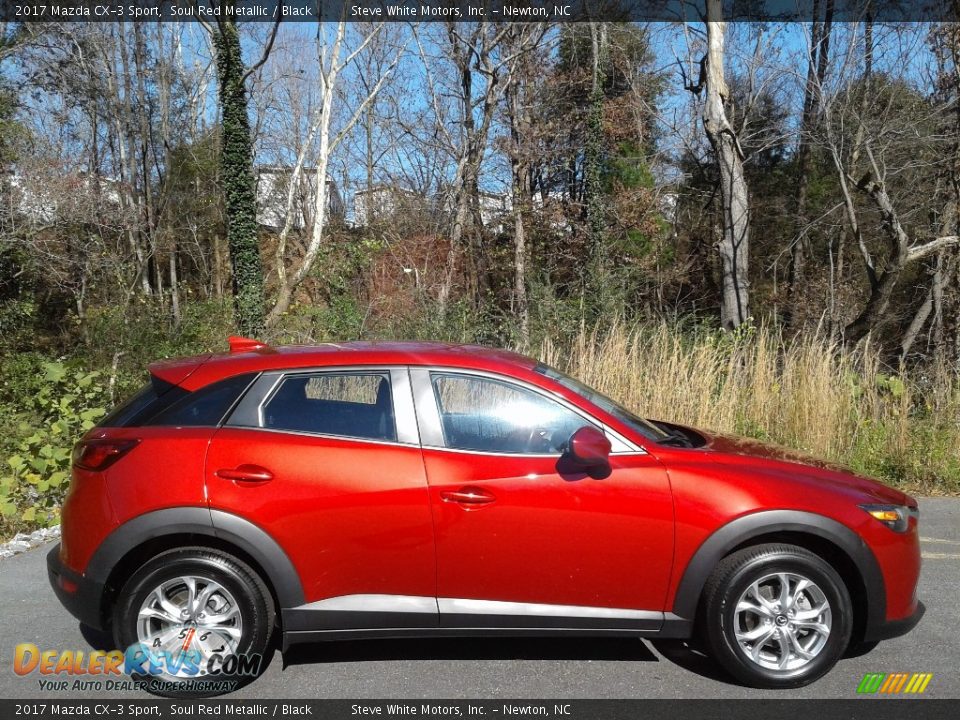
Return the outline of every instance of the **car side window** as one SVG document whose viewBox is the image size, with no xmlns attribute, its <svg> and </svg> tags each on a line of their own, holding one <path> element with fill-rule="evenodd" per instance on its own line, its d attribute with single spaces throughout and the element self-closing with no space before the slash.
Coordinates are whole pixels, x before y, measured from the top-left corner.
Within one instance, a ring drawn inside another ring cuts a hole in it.
<svg viewBox="0 0 960 720">
<path fill-rule="evenodd" d="M 331 372 L 286 376 L 263 407 L 262 422 L 264 428 L 387 441 L 396 441 L 396 430 L 389 374 L 385 372 L 359 372 L 353 373 Z"/>
<path fill-rule="evenodd" d="M 451 373 L 430 373 L 442 425 L 445 446 L 449 448 L 496 453 L 519 454 L 552 454 L 561 452 L 572 434 L 579 428 L 591 424 L 579 415 L 558 403 L 519 386 L 489 378 Z"/>
</svg>

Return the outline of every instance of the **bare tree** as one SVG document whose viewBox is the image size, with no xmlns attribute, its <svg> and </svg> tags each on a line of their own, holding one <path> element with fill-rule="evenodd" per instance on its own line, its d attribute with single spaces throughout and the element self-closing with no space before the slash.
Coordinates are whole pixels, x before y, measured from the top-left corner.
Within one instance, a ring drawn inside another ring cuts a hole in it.
<svg viewBox="0 0 960 720">
<path fill-rule="evenodd" d="M 328 172 L 333 154 L 371 105 L 396 66 L 404 50 L 403 44 L 396 48 L 391 62 L 337 131 L 332 130 L 339 81 L 344 70 L 352 65 L 378 36 L 385 26 L 381 23 L 370 26 L 352 49 L 347 47 L 347 22 L 342 18 L 333 31 L 332 38 L 327 38 L 326 27 L 320 30 L 318 41 L 318 77 L 320 88 L 320 99 L 310 125 L 307 139 L 298 156 L 290 181 L 287 200 L 287 219 L 280 235 L 277 253 L 278 291 L 272 307 L 267 317 L 268 326 L 274 323 L 290 306 L 294 291 L 304 280 L 312 269 L 321 249 L 328 211 Z M 307 157 L 316 142 L 315 160 L 316 174 L 315 203 L 305 253 L 289 269 L 286 265 L 286 241 L 290 231 L 294 195 Z"/>
<path fill-rule="evenodd" d="M 700 64 L 700 76 L 697 85 L 688 85 L 688 89 L 698 94 L 705 89 L 702 120 L 704 129 L 718 164 L 720 178 L 721 232 L 717 245 L 722 265 L 721 322 L 724 328 L 735 328 L 750 318 L 748 289 L 749 231 L 750 226 L 748 189 L 744 173 L 744 154 L 737 135 L 728 119 L 725 106 L 729 96 L 724 67 L 724 37 L 726 26 L 722 14 L 722 0 L 707 0 L 706 26 L 707 34 L 707 51 Z"/>
<path fill-rule="evenodd" d="M 821 104 L 822 90 L 829 65 L 829 53 L 834 11 L 834 0 L 814 0 L 807 59 L 807 70 L 797 152 L 797 187 L 795 236 L 791 245 L 788 284 L 788 322 L 795 316 L 794 305 L 801 301 L 798 289 L 804 284 L 805 259 L 811 252 L 807 228 L 809 224 L 807 213 L 810 179 L 813 161 L 812 136 L 821 114 Z M 821 11 L 824 1 L 826 5 L 821 20 Z"/>
<path fill-rule="evenodd" d="M 960 243 L 960 236 L 956 235 L 957 211 L 955 196 L 949 196 L 936 211 L 940 222 L 925 230 L 913 219 L 914 207 L 906 213 L 899 206 L 891 188 L 896 187 L 902 198 L 907 199 L 916 190 L 910 180 L 927 176 L 942 160 L 938 139 L 932 129 L 941 110 L 901 82 L 873 76 L 875 50 L 872 24 L 869 20 L 864 24 L 862 65 L 863 73 L 858 82 L 849 83 L 832 96 L 825 105 L 828 152 L 836 171 L 847 223 L 860 255 L 870 289 L 865 302 L 844 330 L 844 340 L 852 345 L 865 337 L 887 318 L 894 291 L 907 268 L 921 260 Z M 911 322 L 901 343 L 901 353 L 908 351 L 921 321 Z M 869 232 L 876 229 L 886 253 L 879 260 L 870 244 Z M 843 133 L 850 125 L 854 129 L 852 138 Z M 877 218 L 872 228 L 869 210 Z M 866 209 L 858 201 L 859 197 L 866 201 Z"/>
<path fill-rule="evenodd" d="M 521 347 L 525 349 L 529 343 L 529 304 L 527 294 L 527 226 L 525 218 L 531 211 L 533 200 L 533 185 L 536 160 L 534 154 L 539 146 L 533 114 L 537 80 L 545 60 L 541 45 L 547 29 L 544 23 L 510 25 L 504 42 L 508 52 L 514 57 L 511 80 L 505 91 L 505 107 L 509 128 L 507 150 L 511 171 L 514 254 L 514 296 L 514 311 L 518 319 Z"/>
</svg>

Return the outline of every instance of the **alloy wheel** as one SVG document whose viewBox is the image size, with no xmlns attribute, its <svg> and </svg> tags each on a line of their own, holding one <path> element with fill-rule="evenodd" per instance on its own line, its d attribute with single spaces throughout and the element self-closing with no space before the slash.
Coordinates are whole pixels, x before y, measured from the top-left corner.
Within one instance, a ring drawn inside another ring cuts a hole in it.
<svg viewBox="0 0 960 720">
<path fill-rule="evenodd" d="M 175 660 L 192 655 L 203 674 L 210 658 L 218 654 L 223 658 L 235 654 L 242 635 L 242 617 L 239 606 L 232 593 L 221 584 L 207 577 L 188 575 L 167 580 L 148 593 L 142 603 L 137 617 L 137 634 L 139 642 L 153 653 L 163 653 Z M 173 662 L 176 672 L 171 672 L 169 663 L 165 675 L 175 677 L 194 677 L 197 670 Z"/>
<path fill-rule="evenodd" d="M 830 604 L 823 590 L 810 579 L 795 573 L 779 572 L 766 575 L 749 585 L 742 593 L 735 607 L 733 628 L 739 650 L 753 663 L 768 670 L 793 671 L 804 667 L 822 651 L 829 639 L 832 626 L 832 612 Z"/>
</svg>

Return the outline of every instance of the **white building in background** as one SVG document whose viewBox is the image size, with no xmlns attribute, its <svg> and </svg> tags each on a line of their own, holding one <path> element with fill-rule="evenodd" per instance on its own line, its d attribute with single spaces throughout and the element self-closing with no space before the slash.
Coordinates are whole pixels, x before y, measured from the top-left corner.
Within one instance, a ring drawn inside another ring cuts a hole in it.
<svg viewBox="0 0 960 720">
<path fill-rule="evenodd" d="M 288 192 L 294 168 L 282 166 L 261 166 L 256 169 L 257 221 L 262 226 L 276 230 L 282 229 L 286 225 Z M 302 168 L 297 188 L 293 199 L 291 227 L 297 230 L 302 230 L 312 225 L 318 186 L 316 168 Z M 344 216 L 344 203 L 338 187 L 328 174 L 326 182 L 326 211 L 328 220 L 342 220 Z"/>
<path fill-rule="evenodd" d="M 485 227 L 493 229 L 496 233 L 502 233 L 504 229 L 503 225 L 504 219 L 512 210 L 512 198 L 510 194 L 499 193 L 481 192 L 479 196 L 479 209 L 482 223 Z"/>
<path fill-rule="evenodd" d="M 453 211 L 453 201 L 448 195 L 429 197 L 408 189 L 386 185 L 379 185 L 369 189 L 359 190 L 354 193 L 353 224 L 358 227 L 364 227 L 378 220 L 387 219 L 393 214 L 401 211 L 449 213 Z M 480 215 L 484 226 L 494 228 L 498 232 L 502 232 L 503 218 L 512 210 L 512 200 L 509 194 L 481 192 L 479 197 Z"/>
<path fill-rule="evenodd" d="M 385 185 L 377 185 L 367 189 L 359 190 L 354 193 L 353 224 L 358 227 L 365 227 L 379 220 L 388 218 L 395 213 L 404 209 L 424 208 L 427 204 L 427 199 L 424 195 L 400 187 Z"/>
<path fill-rule="evenodd" d="M 39 169 L 28 175 L 9 173 L 3 176 L 2 196 L 7 211 L 35 224 L 47 224 L 72 218 L 98 210 L 112 215 L 121 211 L 121 184 L 112 178 L 98 177 L 93 182 L 86 172 L 65 172 L 60 168 L 53 166 Z"/>
</svg>

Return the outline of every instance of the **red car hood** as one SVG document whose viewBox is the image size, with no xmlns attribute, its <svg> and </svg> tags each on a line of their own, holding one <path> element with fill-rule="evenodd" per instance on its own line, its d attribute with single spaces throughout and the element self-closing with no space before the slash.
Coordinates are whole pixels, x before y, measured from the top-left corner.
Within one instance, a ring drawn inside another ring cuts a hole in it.
<svg viewBox="0 0 960 720">
<path fill-rule="evenodd" d="M 802 475 L 809 480 L 862 493 L 880 502 L 895 504 L 912 504 L 912 499 L 904 493 L 873 479 L 856 474 L 853 470 L 841 464 L 821 459 L 811 455 L 775 444 L 744 437 L 698 431 L 706 440 L 705 450 L 728 456 L 735 456 L 740 462 L 753 460 L 768 467 L 772 463 L 791 475 Z"/>
</svg>

